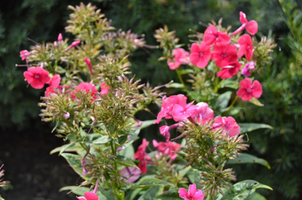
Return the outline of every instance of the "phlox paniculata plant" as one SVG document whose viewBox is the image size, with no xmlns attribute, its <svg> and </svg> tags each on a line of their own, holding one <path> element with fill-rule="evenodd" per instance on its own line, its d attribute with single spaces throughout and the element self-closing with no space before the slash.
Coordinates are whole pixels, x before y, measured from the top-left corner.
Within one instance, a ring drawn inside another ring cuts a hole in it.
<svg viewBox="0 0 302 200">
<path fill-rule="evenodd" d="M 108 20 L 94 6 L 81 4 L 75 7 L 69 6 L 72 11 L 66 30 L 75 36 L 75 41 L 69 42 L 60 32 L 57 41 L 33 45 L 30 50 L 20 51 L 21 60 L 25 60 L 27 69 L 23 76 L 30 86 L 36 89 L 45 89 L 45 93 L 39 105 L 42 109 L 40 116 L 44 122 L 54 122 L 57 135 L 65 140 L 66 144 L 53 150 L 51 153 L 58 152 L 83 179 L 80 193 L 77 186 L 64 188 L 81 195 L 76 198 L 81 200 L 114 199 L 182 199 L 215 199 L 236 189 L 231 183 L 236 180 L 234 171 L 226 166 L 232 159 L 233 163 L 241 156 L 240 152 L 248 147 L 244 140 L 244 131 L 232 116 L 227 115 L 231 110 L 237 98 L 227 107 L 228 103 L 223 107 L 218 103 L 227 95 L 219 96 L 222 86 L 232 84 L 236 88 L 241 87 L 236 94 L 245 102 L 260 97 L 262 93 L 261 84 L 256 80 L 241 77 L 238 71 L 242 70 L 242 76 L 250 76 L 261 62 L 261 58 L 268 55 L 258 55 L 254 48 L 270 51 L 273 45 L 266 43 L 256 45 L 256 40 L 247 34 L 237 36 L 244 29 L 253 36 L 257 31 L 256 22 L 246 20 L 244 13 L 240 13 L 241 28 L 230 34 L 219 25 L 211 24 L 203 34 L 196 33 L 197 40 L 191 44 L 190 52 L 179 47 L 177 38 L 167 28 L 156 31 L 156 37 L 164 51 L 163 59 L 167 59 L 167 66 L 179 74 L 181 94 L 168 95 L 158 90 L 164 87 L 175 87 L 174 83 L 153 88 L 136 81 L 129 70 L 130 63 L 128 58 L 135 49 L 145 46 L 144 38 L 131 32 L 115 31 Z M 141 129 L 164 122 L 167 124 L 159 126 L 159 132 L 166 141 L 152 141 L 153 151 L 144 137 L 136 152 L 131 144 L 137 139 Z M 140 111 L 150 111 L 148 107 L 151 103 L 159 105 L 160 109 L 156 119 L 141 121 L 134 116 Z M 256 182 L 249 182 L 240 184 L 240 192 L 246 192 L 246 198 L 258 188 L 267 186 L 260 185 Z M 171 132 L 176 130 L 178 136 L 171 138 Z M 185 65 L 193 69 L 178 70 Z M 190 80 L 186 81 L 182 77 L 189 74 Z"/>
</svg>

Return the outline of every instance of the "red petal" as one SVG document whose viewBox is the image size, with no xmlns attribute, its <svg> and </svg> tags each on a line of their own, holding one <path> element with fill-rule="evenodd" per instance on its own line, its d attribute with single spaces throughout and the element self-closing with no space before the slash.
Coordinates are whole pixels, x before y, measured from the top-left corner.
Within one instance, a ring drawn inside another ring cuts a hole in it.
<svg viewBox="0 0 302 200">
<path fill-rule="evenodd" d="M 258 25 L 256 21 L 252 20 L 250 21 L 249 21 L 246 27 L 246 30 L 249 34 L 254 35 L 257 33 L 258 29 Z"/>
</svg>

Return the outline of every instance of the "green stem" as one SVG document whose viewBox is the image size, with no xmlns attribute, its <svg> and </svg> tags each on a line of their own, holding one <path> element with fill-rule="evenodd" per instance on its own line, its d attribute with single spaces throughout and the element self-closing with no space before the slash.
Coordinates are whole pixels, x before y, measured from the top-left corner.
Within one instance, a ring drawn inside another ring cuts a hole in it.
<svg viewBox="0 0 302 200">
<path fill-rule="evenodd" d="M 238 98 L 237 94 L 236 96 L 229 107 L 228 106 L 228 110 L 223 113 L 226 114 L 231 110 L 231 109 L 234 105 Z"/>
<path fill-rule="evenodd" d="M 184 87 L 184 89 L 188 95 L 188 93 L 189 92 L 182 78 L 179 70 L 178 69 L 177 67 L 175 70 L 177 74 L 179 80 Z"/>
</svg>

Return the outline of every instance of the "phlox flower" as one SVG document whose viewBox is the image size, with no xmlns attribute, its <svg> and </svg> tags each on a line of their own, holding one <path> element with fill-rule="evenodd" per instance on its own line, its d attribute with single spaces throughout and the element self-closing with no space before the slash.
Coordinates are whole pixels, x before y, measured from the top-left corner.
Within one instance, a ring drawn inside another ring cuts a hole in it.
<svg viewBox="0 0 302 200">
<path fill-rule="evenodd" d="M 63 37 L 61 33 L 60 32 L 58 36 L 58 40 L 60 43 L 63 39 Z"/>
<path fill-rule="evenodd" d="M 248 101 L 252 99 L 253 97 L 258 98 L 262 95 L 262 86 L 259 81 L 255 80 L 253 83 L 251 78 L 246 78 L 240 82 L 239 85 L 241 87 L 237 92 L 237 96 L 243 100 L 244 101 Z"/>
<path fill-rule="evenodd" d="M 188 191 L 184 188 L 180 188 L 178 192 L 179 193 L 179 197 L 183 198 L 185 200 L 203 200 L 204 198 L 203 192 L 200 190 L 196 190 L 196 184 L 193 184 L 189 185 L 189 187 Z"/>
<path fill-rule="evenodd" d="M 78 200 L 99 200 L 98 196 L 93 192 L 85 192 L 84 195 L 86 197 L 80 196 L 82 197 L 77 197 Z"/>
<path fill-rule="evenodd" d="M 20 50 L 20 55 L 22 60 L 26 60 L 26 62 L 28 62 L 27 57 L 31 56 L 30 55 L 30 53 L 26 50 L 22 50 L 21 52 Z"/>
<path fill-rule="evenodd" d="M 216 65 L 220 68 L 224 68 L 223 67 L 228 65 L 231 63 L 235 63 L 237 60 L 237 50 L 234 46 L 230 45 L 220 44 L 218 44 L 214 46 L 214 50 L 212 51 L 212 55 L 211 59 L 215 61 L 216 61 Z"/>
<path fill-rule="evenodd" d="M 192 105 L 193 102 L 190 103 L 185 105 L 176 104 L 173 106 L 172 115 L 173 118 L 175 122 L 184 120 L 192 115 L 195 111 L 196 105 Z"/>
<path fill-rule="evenodd" d="M 173 49 L 172 54 L 174 56 L 173 60 L 169 59 L 168 58 L 167 63 L 170 69 L 173 70 L 177 68 L 182 64 L 188 64 L 189 62 L 188 56 L 189 54 L 188 52 L 181 48 L 175 48 L 177 49 Z"/>
<path fill-rule="evenodd" d="M 151 160 L 151 158 L 146 152 L 146 147 L 148 146 L 149 142 L 144 138 L 141 145 L 139 146 L 137 151 L 134 155 L 134 159 L 136 159 L 140 160 L 140 164 L 138 166 L 141 172 L 141 173 L 145 174 L 147 171 L 147 161 L 145 160 Z"/>
<path fill-rule="evenodd" d="M 167 98 L 165 95 L 162 99 L 162 103 L 161 110 L 158 114 L 156 123 L 154 124 L 158 124 L 161 120 L 162 118 L 171 119 L 173 118 L 172 112 L 175 104 L 181 105 L 182 107 L 186 107 L 186 103 L 187 97 L 181 94 L 177 95 L 173 95 Z"/>
<path fill-rule="evenodd" d="M 210 108 L 209 108 L 207 103 L 201 102 L 197 104 L 194 111 L 194 116 L 191 117 L 196 118 L 199 123 L 202 123 L 202 125 L 206 124 L 208 122 L 212 119 L 213 119 L 214 115 L 214 111 Z"/>
<path fill-rule="evenodd" d="M 44 86 L 44 84 L 48 84 L 50 80 L 49 73 L 48 71 L 40 67 L 31 67 L 33 68 L 28 68 L 28 69 L 25 73 L 24 71 L 24 76 L 27 81 L 33 88 L 38 89 L 42 89 Z"/>
<path fill-rule="evenodd" d="M 251 62 L 245 64 L 245 67 L 242 69 L 241 74 L 245 76 L 251 76 L 251 71 L 254 70 L 255 70 L 255 62 L 251 61 Z"/>
<path fill-rule="evenodd" d="M 201 42 L 200 45 L 193 43 L 191 46 L 191 53 L 189 57 L 192 64 L 200 68 L 202 68 L 206 67 L 211 57 L 211 53 L 210 46 L 208 46 L 205 42 Z"/>
<path fill-rule="evenodd" d="M 178 151 L 181 146 L 180 144 L 173 142 L 170 141 L 166 142 L 159 142 L 159 143 L 155 140 L 153 140 L 153 144 L 157 151 L 163 155 L 167 155 L 170 156 L 170 162 L 171 162 L 176 159 L 177 155 L 175 152 L 175 151 L 178 152 Z"/>
<path fill-rule="evenodd" d="M 238 41 L 239 46 L 240 44 L 238 52 L 238 57 L 240 58 L 245 54 L 246 59 L 247 59 L 249 62 L 253 54 L 253 47 L 252 40 L 250 36 L 251 35 L 245 34 L 241 36 L 238 40 Z"/>
<path fill-rule="evenodd" d="M 230 117 L 216 117 L 214 118 L 214 122 L 212 126 L 213 126 L 214 130 L 216 130 L 220 128 L 222 128 L 223 132 L 221 133 L 226 134 L 230 137 L 236 136 L 240 134 L 240 130 L 241 130 L 239 125 L 238 125 L 233 117 L 229 116 Z"/>
<path fill-rule="evenodd" d="M 85 56 L 84 60 L 88 67 L 90 72 L 91 76 L 93 75 L 92 69 L 91 60 L 86 57 Z"/>
<path fill-rule="evenodd" d="M 230 43 L 230 38 L 227 34 L 226 32 L 221 32 L 217 31 L 216 27 L 213 25 L 211 25 L 205 30 L 204 35 L 204 41 L 207 45 L 211 45 L 219 43 L 226 44 Z"/>
<path fill-rule="evenodd" d="M 231 63 L 221 68 L 223 69 L 221 70 L 217 73 L 217 76 L 223 79 L 227 79 L 230 78 L 238 73 L 241 67 L 241 64 L 238 62 L 234 62 L 236 63 Z"/>
<path fill-rule="evenodd" d="M 97 89 L 96 89 L 95 85 L 90 83 L 83 82 L 79 84 L 74 91 L 75 92 L 71 92 L 72 97 L 74 100 L 75 96 L 74 93 L 76 93 L 80 91 L 84 91 L 92 97 L 91 102 L 93 102 L 96 98 Z"/>
<path fill-rule="evenodd" d="M 127 167 L 123 168 L 120 172 L 120 174 L 126 178 L 128 183 L 134 183 L 140 176 L 141 172 L 138 168 L 134 167 Z"/>
<path fill-rule="evenodd" d="M 111 87 L 105 84 L 107 83 L 103 82 L 101 84 L 101 90 L 100 94 L 103 96 L 105 95 L 110 91 L 108 91 L 110 88 Z"/>
<path fill-rule="evenodd" d="M 67 51 L 73 48 L 74 47 L 75 47 L 81 43 L 81 41 L 76 41 L 72 42 L 72 44 L 66 49 L 64 50 Z"/>
<path fill-rule="evenodd" d="M 255 21 L 254 20 L 248 21 L 246 17 L 245 13 L 244 13 L 240 11 L 240 18 L 239 18 L 242 25 L 235 31 L 231 34 L 234 35 L 240 32 L 245 28 L 248 33 L 252 35 L 255 35 L 257 33 L 258 29 L 258 23 Z"/>
</svg>

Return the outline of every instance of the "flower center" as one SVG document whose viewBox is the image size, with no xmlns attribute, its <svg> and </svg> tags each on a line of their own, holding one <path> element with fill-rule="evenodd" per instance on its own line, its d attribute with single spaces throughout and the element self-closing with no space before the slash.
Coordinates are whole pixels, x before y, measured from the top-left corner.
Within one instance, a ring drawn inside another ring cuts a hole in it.
<svg viewBox="0 0 302 200">
<path fill-rule="evenodd" d="M 248 88 L 247 91 L 249 93 L 251 93 L 252 92 L 251 88 Z"/>
<path fill-rule="evenodd" d="M 35 73 L 34 78 L 39 79 L 40 77 L 37 73 L 36 75 Z"/>
<path fill-rule="evenodd" d="M 202 57 L 204 54 L 201 52 L 199 52 L 199 56 Z"/>
</svg>

